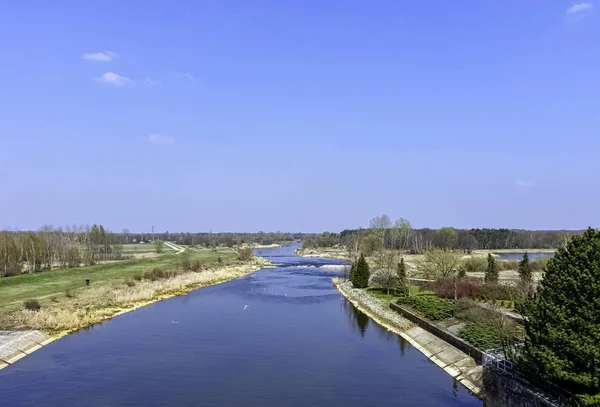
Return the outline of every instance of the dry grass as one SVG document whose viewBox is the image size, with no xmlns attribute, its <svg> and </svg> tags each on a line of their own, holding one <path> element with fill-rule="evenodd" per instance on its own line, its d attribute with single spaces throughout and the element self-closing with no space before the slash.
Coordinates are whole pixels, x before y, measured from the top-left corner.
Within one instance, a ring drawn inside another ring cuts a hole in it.
<svg viewBox="0 0 600 407">
<path fill-rule="evenodd" d="M 184 294 L 196 288 L 216 284 L 234 279 L 248 274 L 268 265 L 264 259 L 258 259 L 245 264 L 230 265 L 198 272 L 189 272 L 169 278 L 154 281 L 144 280 L 134 283 L 108 284 L 92 286 L 85 290 L 79 292 L 73 297 L 63 296 L 56 301 L 56 296 L 52 301 L 48 301 L 39 311 L 32 311 L 25 309 L 18 310 L 6 316 L 0 323 L 0 328 L 11 329 L 36 329 L 43 330 L 52 334 L 60 334 L 95 324 L 101 321 L 162 299 Z"/>
</svg>

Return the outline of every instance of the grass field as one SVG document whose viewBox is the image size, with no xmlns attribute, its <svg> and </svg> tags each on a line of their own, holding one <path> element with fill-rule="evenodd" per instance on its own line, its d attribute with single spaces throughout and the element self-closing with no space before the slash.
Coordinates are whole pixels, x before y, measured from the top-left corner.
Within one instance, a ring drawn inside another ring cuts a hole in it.
<svg viewBox="0 0 600 407">
<path fill-rule="evenodd" d="M 155 252 L 155 248 L 154 244 L 125 244 L 121 246 L 124 254 L 140 253 L 151 253 Z M 173 251 L 169 246 L 165 245 L 163 247 L 163 252 L 166 253 Z"/>
<path fill-rule="evenodd" d="M 155 267 L 164 268 L 175 267 L 177 263 L 186 258 L 192 261 L 198 260 L 205 264 L 216 263 L 220 255 L 226 262 L 236 259 L 236 252 L 229 250 L 213 252 L 209 249 L 193 249 L 181 254 L 167 253 L 155 258 L 131 260 L 70 269 L 62 269 L 32 274 L 25 274 L 12 277 L 0 278 L 0 313 L 9 310 L 22 307 L 23 301 L 30 299 L 38 299 L 64 293 L 68 290 L 79 290 L 85 288 L 85 280 L 90 278 L 91 286 L 109 282 L 121 282 L 150 270 Z"/>
</svg>

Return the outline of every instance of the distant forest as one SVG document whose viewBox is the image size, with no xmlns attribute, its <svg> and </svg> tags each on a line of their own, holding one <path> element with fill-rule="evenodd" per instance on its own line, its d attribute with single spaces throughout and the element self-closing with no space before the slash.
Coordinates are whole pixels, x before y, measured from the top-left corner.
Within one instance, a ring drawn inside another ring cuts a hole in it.
<svg viewBox="0 0 600 407">
<path fill-rule="evenodd" d="M 326 232 L 320 235 L 307 236 L 304 241 L 304 247 L 331 247 L 337 245 L 350 245 L 359 240 L 361 247 L 368 248 L 372 239 L 372 245 L 381 244 L 377 237 L 383 235 L 384 248 L 389 249 L 404 250 L 415 253 L 420 253 L 432 247 L 464 250 L 467 251 L 480 249 L 485 250 L 512 249 L 518 250 L 525 249 L 551 249 L 556 248 L 566 239 L 573 236 L 583 234 L 584 230 L 529 230 L 507 229 L 455 229 L 451 227 L 444 227 L 440 229 L 412 229 L 409 222 L 398 226 L 390 227 L 373 227 L 366 229 L 345 230 L 340 233 L 332 233 Z"/>
</svg>

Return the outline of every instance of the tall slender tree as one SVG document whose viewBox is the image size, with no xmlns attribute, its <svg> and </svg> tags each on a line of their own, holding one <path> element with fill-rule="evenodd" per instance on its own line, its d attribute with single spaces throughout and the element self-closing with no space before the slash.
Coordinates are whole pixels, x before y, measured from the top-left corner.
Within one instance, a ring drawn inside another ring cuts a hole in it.
<svg viewBox="0 0 600 407">
<path fill-rule="evenodd" d="M 401 295 L 409 295 L 410 290 L 409 289 L 408 279 L 406 271 L 406 266 L 403 257 L 401 257 L 400 261 L 397 268 L 398 282 L 398 286 L 399 286 L 398 290 Z"/>
<path fill-rule="evenodd" d="M 526 251 L 523 256 L 523 260 L 519 264 L 518 272 L 522 283 L 528 288 L 531 284 L 533 280 L 533 276 L 532 269 L 529 259 L 528 253 Z"/>
<path fill-rule="evenodd" d="M 356 264 L 355 273 L 354 271 L 352 282 L 353 285 L 358 288 L 367 288 L 369 280 L 370 275 L 369 266 L 366 260 L 362 254 L 361 255 Z"/>
<path fill-rule="evenodd" d="M 499 274 L 495 260 L 492 254 L 490 252 L 488 255 L 488 264 L 487 269 L 485 273 L 485 283 L 488 284 L 494 284 L 498 283 L 499 278 Z"/>
</svg>

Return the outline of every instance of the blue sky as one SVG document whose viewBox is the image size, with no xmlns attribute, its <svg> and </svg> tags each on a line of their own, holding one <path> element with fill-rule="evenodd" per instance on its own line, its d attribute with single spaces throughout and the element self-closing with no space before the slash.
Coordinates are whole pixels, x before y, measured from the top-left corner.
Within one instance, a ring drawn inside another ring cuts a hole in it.
<svg viewBox="0 0 600 407">
<path fill-rule="evenodd" d="M 26 0 L 0 3 L 0 227 L 33 229 L 45 224 L 101 223 L 114 230 L 204 231 L 323 231 L 365 226 L 370 218 L 382 213 L 411 220 L 415 227 L 581 228 L 600 225 L 600 3 L 555 0 L 457 1 L 106 1 L 101 2 Z"/>
</svg>

